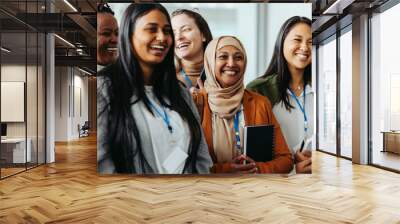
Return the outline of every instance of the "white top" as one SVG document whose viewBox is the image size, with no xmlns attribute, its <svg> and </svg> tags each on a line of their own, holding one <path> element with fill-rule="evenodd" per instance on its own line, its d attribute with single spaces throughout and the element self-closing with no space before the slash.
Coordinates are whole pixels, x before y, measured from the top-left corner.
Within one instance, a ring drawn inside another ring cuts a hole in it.
<svg viewBox="0 0 400 224">
<path fill-rule="evenodd" d="M 140 108 L 145 117 L 145 121 L 149 129 L 153 149 L 154 157 L 156 161 L 157 173 L 162 174 L 181 174 L 184 167 L 191 138 L 188 124 L 181 117 L 177 112 L 161 106 L 161 105 L 152 91 L 152 86 L 145 86 L 145 92 L 147 96 L 157 110 L 164 114 L 164 110 L 169 118 L 172 129 L 172 134 L 169 130 L 163 118 L 157 112 L 153 110 L 153 114 L 146 108 L 143 102 L 139 103 Z"/>
<path fill-rule="evenodd" d="M 307 131 L 305 134 L 304 127 L 304 116 L 302 111 L 299 107 L 296 101 L 288 89 L 289 99 L 290 104 L 295 107 L 290 112 L 286 109 L 282 101 L 273 107 L 273 112 L 276 118 L 279 123 L 284 137 L 293 155 L 300 148 L 301 142 L 305 139 L 311 139 L 313 135 L 314 131 L 314 94 L 312 89 L 310 85 L 306 85 L 305 90 L 306 94 L 305 99 L 306 101 L 305 110 L 308 122 L 307 123 Z M 302 106 L 304 105 L 304 90 L 303 93 L 299 96 L 297 98 Z M 309 144 L 308 147 L 303 149 L 311 150 L 311 144 Z"/>
</svg>

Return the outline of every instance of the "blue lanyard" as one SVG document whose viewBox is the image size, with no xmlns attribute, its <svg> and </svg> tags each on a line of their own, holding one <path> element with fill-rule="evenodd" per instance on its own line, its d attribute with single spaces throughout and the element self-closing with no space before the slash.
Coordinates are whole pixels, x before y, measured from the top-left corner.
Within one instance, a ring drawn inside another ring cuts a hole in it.
<svg viewBox="0 0 400 224">
<path fill-rule="evenodd" d="M 241 151 L 241 146 L 239 130 L 239 121 L 240 111 L 241 113 L 240 109 L 238 110 L 234 118 L 234 125 L 236 141 L 236 149 L 240 151 Z"/>
<path fill-rule="evenodd" d="M 297 97 L 291 89 L 288 90 L 292 93 L 291 94 L 295 100 L 296 100 L 297 104 L 302 112 L 304 117 L 304 131 L 307 132 L 308 126 L 308 121 L 307 116 L 305 110 L 306 96 L 305 98 L 306 92 L 305 94 L 305 89 L 304 87 L 303 96 L 304 105 L 303 107 Z"/>
<path fill-rule="evenodd" d="M 183 68 L 181 71 L 182 76 L 184 77 L 185 81 L 187 84 L 189 89 L 193 86 L 192 83 L 192 82 L 189 77 L 184 70 Z M 204 71 L 204 67 L 200 73 L 200 78 L 201 76 L 201 75 Z"/>
<path fill-rule="evenodd" d="M 184 77 L 189 89 L 192 87 L 192 83 L 190 79 L 183 69 L 181 71 L 182 76 Z"/>
<path fill-rule="evenodd" d="M 150 105 L 155 112 L 161 117 L 162 117 L 162 118 L 168 129 L 171 134 L 173 131 L 172 127 L 170 123 L 169 117 L 166 112 L 164 108 L 162 108 L 163 112 L 163 114 L 158 110 L 150 99 L 149 98 Z"/>
</svg>

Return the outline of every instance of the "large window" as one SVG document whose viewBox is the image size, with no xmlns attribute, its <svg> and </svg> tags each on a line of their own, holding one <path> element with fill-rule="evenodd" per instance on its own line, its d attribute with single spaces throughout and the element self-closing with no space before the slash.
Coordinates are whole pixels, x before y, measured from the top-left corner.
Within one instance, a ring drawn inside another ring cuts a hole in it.
<svg viewBox="0 0 400 224">
<path fill-rule="evenodd" d="M 399 98 L 400 94 L 400 70 L 398 56 L 398 52 L 400 52 L 400 46 L 398 42 L 400 38 L 400 34 L 396 28 L 400 19 L 400 6 L 399 4 L 381 13 L 374 15 L 371 19 L 371 31 L 372 35 L 371 40 L 371 96 L 370 102 L 371 106 L 371 112 L 370 117 L 371 121 L 372 159 L 373 164 L 387 167 L 393 169 L 400 170 L 400 102 Z"/>
<path fill-rule="evenodd" d="M 345 157 L 352 158 L 352 38 L 351 25 L 349 27 L 345 29 L 339 39 L 340 43 L 340 108 L 340 154 Z"/>
<path fill-rule="evenodd" d="M 334 35 L 321 42 L 318 46 L 317 56 L 318 58 L 317 87 L 317 96 L 318 100 L 317 104 L 318 112 L 318 131 L 317 135 L 318 141 L 318 149 L 325 152 L 331 153 L 344 158 L 352 158 L 352 66 L 352 26 L 350 24 L 338 32 L 340 36 Z"/>
<path fill-rule="evenodd" d="M 336 93 L 336 40 L 334 35 L 324 43 L 320 44 L 318 50 L 318 87 L 317 91 L 318 97 L 318 145 L 318 149 L 324 151 L 336 154 Z"/>
</svg>

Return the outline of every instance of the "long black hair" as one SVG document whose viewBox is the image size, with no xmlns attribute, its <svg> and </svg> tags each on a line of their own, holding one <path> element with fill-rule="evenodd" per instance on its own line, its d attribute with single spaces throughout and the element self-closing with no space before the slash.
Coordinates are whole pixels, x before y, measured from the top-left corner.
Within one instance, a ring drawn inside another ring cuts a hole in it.
<svg viewBox="0 0 400 224">
<path fill-rule="evenodd" d="M 108 92 L 110 97 L 110 102 L 108 106 L 109 114 L 107 120 L 109 125 L 106 128 L 107 143 L 109 147 L 107 150 L 111 157 L 118 173 L 135 173 L 134 157 L 138 156 L 142 168 L 148 163 L 143 153 L 144 148 L 142 148 L 138 127 L 131 111 L 131 106 L 140 101 L 143 101 L 148 110 L 152 113 L 149 100 L 145 94 L 143 73 L 139 64 L 138 60 L 134 55 L 134 48 L 131 41 L 135 28 L 135 24 L 138 19 L 153 10 L 158 10 L 165 15 L 168 20 L 169 24 L 171 24 L 169 15 L 167 11 L 161 4 L 155 3 L 142 4 L 132 3 L 126 10 L 123 15 L 121 22 L 118 51 L 119 55 L 115 63 L 106 68 L 103 73 L 111 82 Z M 154 71 L 151 77 L 154 94 L 162 105 L 176 111 L 189 125 L 191 136 L 190 146 L 188 154 L 183 173 L 191 163 L 193 173 L 197 173 L 196 166 L 197 154 L 201 138 L 201 127 L 189 105 L 184 99 L 182 90 L 176 77 L 174 62 L 174 44 L 173 42 L 163 62 L 154 66 Z M 165 97 L 169 103 L 164 100 Z M 134 102 L 131 98 L 135 98 Z"/>
<path fill-rule="evenodd" d="M 98 3 L 97 8 L 97 13 L 108 13 L 114 16 L 115 15 L 114 11 L 111 8 L 107 3 Z"/>
<path fill-rule="evenodd" d="M 197 12 L 191 10 L 185 9 L 178 9 L 173 12 L 172 11 L 171 17 L 174 17 L 183 14 L 193 19 L 196 25 L 199 29 L 202 35 L 204 36 L 205 40 L 203 43 L 203 53 L 205 52 L 206 48 L 209 43 L 213 38 L 212 33 L 206 20 Z M 203 82 L 204 82 L 206 78 L 204 70 L 200 77 Z M 178 59 L 178 64 L 180 70 L 181 64 L 180 66 L 180 62 Z"/>
<path fill-rule="evenodd" d="M 282 25 L 278 34 L 274 49 L 274 53 L 271 60 L 269 66 L 264 74 L 261 78 L 277 74 L 278 88 L 279 91 L 277 103 L 283 101 L 286 109 L 290 111 L 294 107 L 290 104 L 289 100 L 289 96 L 287 92 L 291 78 L 290 72 L 288 68 L 287 62 L 284 56 L 284 42 L 287 36 L 290 31 L 296 24 L 301 23 L 308 24 L 311 28 L 311 20 L 305 17 L 295 16 L 290 18 Z M 305 69 L 303 78 L 304 80 L 304 85 L 311 84 L 311 62 Z"/>
</svg>

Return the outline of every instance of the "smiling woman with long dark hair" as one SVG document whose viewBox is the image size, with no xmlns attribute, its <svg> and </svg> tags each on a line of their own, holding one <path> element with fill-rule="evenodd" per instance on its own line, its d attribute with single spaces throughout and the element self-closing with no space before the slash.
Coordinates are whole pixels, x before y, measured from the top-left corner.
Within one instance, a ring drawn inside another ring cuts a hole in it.
<svg viewBox="0 0 400 224">
<path fill-rule="evenodd" d="M 282 25 L 275 44 L 274 53 L 269 66 L 263 76 L 260 77 L 248 84 L 247 88 L 268 97 L 273 104 L 273 112 L 281 126 L 282 131 L 295 159 L 295 168 L 298 173 L 311 173 L 311 145 L 306 143 L 312 139 L 313 131 L 313 109 L 314 105 L 313 94 L 311 86 L 311 59 L 312 45 L 311 20 L 305 17 L 295 16 L 290 18 Z M 307 149 L 302 151 L 303 148 Z"/>
<path fill-rule="evenodd" d="M 122 18 L 118 50 L 119 57 L 115 63 L 105 68 L 98 77 L 98 171 L 103 174 L 112 173 L 147 173 L 166 174 L 189 173 L 208 173 L 212 164 L 200 125 L 198 113 L 189 93 L 177 80 L 174 65 L 174 42 L 169 14 L 161 4 L 137 4 L 133 3 L 126 10 Z"/>
</svg>

